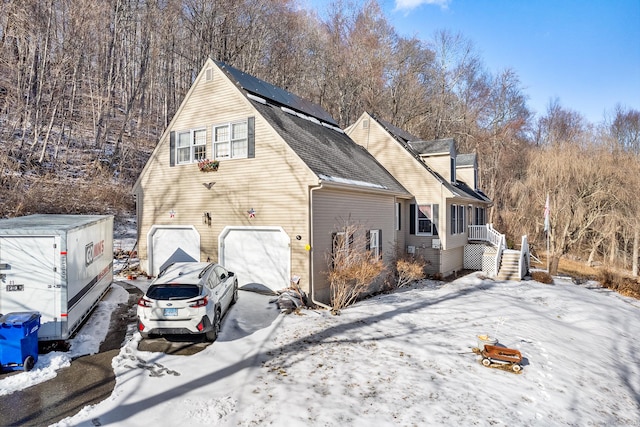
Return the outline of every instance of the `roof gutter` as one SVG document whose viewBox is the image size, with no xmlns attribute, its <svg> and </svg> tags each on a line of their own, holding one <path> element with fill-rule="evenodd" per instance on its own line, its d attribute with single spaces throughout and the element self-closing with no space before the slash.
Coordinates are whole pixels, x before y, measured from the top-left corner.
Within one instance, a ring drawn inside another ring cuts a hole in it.
<svg viewBox="0 0 640 427">
<path fill-rule="evenodd" d="M 314 262 L 314 237 L 313 226 L 314 222 L 313 195 L 314 192 L 323 188 L 322 180 L 319 185 L 315 186 L 311 186 L 309 190 L 309 221 L 310 239 L 309 239 L 311 247 L 309 251 L 310 261 L 310 270 L 309 274 L 310 280 L 310 295 L 312 303 L 327 309 L 331 311 L 332 307 L 320 302 L 315 299 Z"/>
</svg>

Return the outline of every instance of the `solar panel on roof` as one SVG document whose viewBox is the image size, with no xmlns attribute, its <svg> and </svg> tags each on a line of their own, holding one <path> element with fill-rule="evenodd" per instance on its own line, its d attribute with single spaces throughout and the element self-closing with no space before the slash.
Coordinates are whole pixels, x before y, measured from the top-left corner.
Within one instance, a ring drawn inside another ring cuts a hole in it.
<svg viewBox="0 0 640 427">
<path fill-rule="evenodd" d="M 234 68 L 222 62 L 215 61 L 218 66 L 228 72 L 244 90 L 251 93 L 265 98 L 295 110 L 299 111 L 323 121 L 337 126 L 337 122 L 323 109 L 318 105 L 297 96 L 283 89 L 252 76 Z"/>
</svg>

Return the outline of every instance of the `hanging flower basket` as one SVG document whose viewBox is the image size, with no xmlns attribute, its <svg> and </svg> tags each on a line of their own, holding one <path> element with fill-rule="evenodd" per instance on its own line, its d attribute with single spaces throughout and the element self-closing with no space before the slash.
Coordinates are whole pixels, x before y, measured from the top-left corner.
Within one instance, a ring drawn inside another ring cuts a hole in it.
<svg viewBox="0 0 640 427">
<path fill-rule="evenodd" d="M 219 166 L 219 161 L 215 160 L 209 160 L 205 159 L 198 162 L 198 168 L 203 172 L 208 172 L 217 171 Z"/>
</svg>

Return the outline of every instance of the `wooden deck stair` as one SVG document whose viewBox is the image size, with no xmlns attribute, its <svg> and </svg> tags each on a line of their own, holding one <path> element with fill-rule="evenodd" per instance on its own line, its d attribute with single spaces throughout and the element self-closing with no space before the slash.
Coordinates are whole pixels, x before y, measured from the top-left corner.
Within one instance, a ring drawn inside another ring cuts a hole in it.
<svg viewBox="0 0 640 427">
<path fill-rule="evenodd" d="M 520 281 L 521 279 L 519 273 L 519 260 L 521 255 L 520 251 L 514 250 L 505 250 L 502 254 L 501 265 L 497 277 L 498 280 L 509 280 Z"/>
</svg>

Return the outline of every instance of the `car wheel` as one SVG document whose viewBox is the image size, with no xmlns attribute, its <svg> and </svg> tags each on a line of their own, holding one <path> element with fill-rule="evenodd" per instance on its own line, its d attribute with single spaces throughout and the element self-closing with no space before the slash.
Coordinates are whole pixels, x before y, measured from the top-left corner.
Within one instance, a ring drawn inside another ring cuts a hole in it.
<svg viewBox="0 0 640 427">
<path fill-rule="evenodd" d="M 238 300 L 238 288 L 237 281 L 234 285 L 234 291 L 232 301 L 231 300 L 231 305 L 235 304 Z"/>
<path fill-rule="evenodd" d="M 27 356 L 24 361 L 23 366 L 24 371 L 27 372 L 32 370 L 35 364 L 35 361 L 33 357 L 31 356 Z"/>
<path fill-rule="evenodd" d="M 220 328 L 221 318 L 221 316 L 218 310 L 216 310 L 211 330 L 205 333 L 205 337 L 207 341 L 213 342 L 217 339 Z"/>
</svg>

